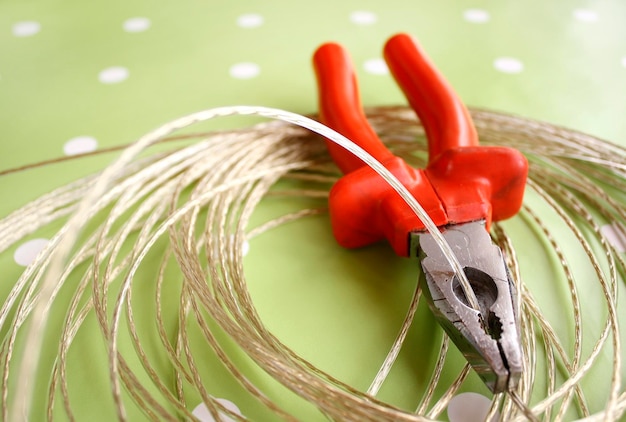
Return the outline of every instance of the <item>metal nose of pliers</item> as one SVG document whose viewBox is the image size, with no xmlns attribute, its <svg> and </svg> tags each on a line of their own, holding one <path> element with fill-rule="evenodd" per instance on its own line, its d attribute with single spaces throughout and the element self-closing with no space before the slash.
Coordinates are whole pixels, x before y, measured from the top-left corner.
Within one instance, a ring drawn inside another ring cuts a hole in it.
<svg viewBox="0 0 626 422">
<path fill-rule="evenodd" d="M 497 393 L 516 389 L 522 370 L 522 353 L 517 314 L 517 295 L 501 251 L 492 241 L 482 222 L 476 222 L 453 225 L 441 232 L 454 252 L 465 273 L 478 302 L 480 311 L 471 307 L 451 265 L 431 235 L 426 232 L 412 234 L 412 246 L 417 249 L 423 270 L 421 281 L 425 295 L 434 314 L 439 322 L 470 364 L 492 392 Z"/>
</svg>

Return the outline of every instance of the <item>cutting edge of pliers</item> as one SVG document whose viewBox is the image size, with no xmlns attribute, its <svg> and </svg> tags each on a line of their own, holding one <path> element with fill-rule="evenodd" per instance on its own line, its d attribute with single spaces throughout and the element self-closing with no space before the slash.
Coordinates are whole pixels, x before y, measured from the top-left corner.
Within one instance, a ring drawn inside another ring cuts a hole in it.
<svg viewBox="0 0 626 422">
<path fill-rule="evenodd" d="M 492 392 L 497 393 L 513 390 L 517 387 L 523 370 L 523 356 L 521 346 L 519 320 L 517 312 L 517 294 L 510 272 L 499 247 L 493 243 L 491 237 L 484 227 L 484 220 L 453 225 L 442 229 L 442 233 L 462 267 L 479 304 L 478 310 L 472 308 L 449 261 L 428 232 L 414 232 L 411 237 L 413 250 L 417 253 L 423 270 L 420 280 L 424 294 L 435 317 L 468 362 Z"/>
</svg>

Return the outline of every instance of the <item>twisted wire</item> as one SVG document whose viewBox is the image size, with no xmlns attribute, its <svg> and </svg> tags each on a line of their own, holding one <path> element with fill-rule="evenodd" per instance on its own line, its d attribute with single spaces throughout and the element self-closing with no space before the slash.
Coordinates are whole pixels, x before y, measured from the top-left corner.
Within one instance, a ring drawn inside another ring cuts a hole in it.
<svg viewBox="0 0 626 422">
<path fill-rule="evenodd" d="M 148 420 L 195 419 L 188 406 L 191 394 L 199 397 L 216 420 L 223 414 L 235 420 L 245 420 L 211 395 L 210 378 L 202 362 L 202 345 L 207 346 L 243 389 L 279 420 L 299 420 L 232 355 L 242 354 L 294 394 L 318 407 L 321 418 L 345 421 L 421 421 L 437 419 L 466 382 L 471 367 L 455 368 L 448 365 L 448 339 L 442 335 L 438 355 L 422 397 L 416 396 L 414 410 L 402 409 L 377 397 L 406 342 L 417 309 L 423 301 L 417 287 L 397 334 L 367 391 L 362 391 L 327 373 L 299 355 L 267 328 L 248 289 L 243 244 L 280 226 L 324 213 L 328 187 L 338 176 L 318 136 L 293 124 L 309 124 L 306 118 L 290 114 L 291 123 L 269 122 L 245 130 L 189 136 L 175 132 L 209 118 L 233 114 L 222 109 L 197 113 L 160 128 L 125 149 L 115 163 L 96 175 L 86 177 L 33 201 L 0 221 L 0 252 L 43 227 L 64 222 L 46 248 L 22 274 L 0 308 L 1 413 L 3 420 L 23 420 L 33 406 L 44 406 L 47 419 L 79 420 L 70 377 L 78 334 L 94 319 L 107 353 L 93 363 L 106 370 L 110 381 L 110 399 L 99 404 L 114 409 L 118 420 L 128 420 L 128 406 L 140 409 Z M 626 215 L 626 149 L 583 134 L 536 121 L 480 110 L 471 110 L 482 144 L 509 145 L 523 152 L 531 163 L 525 207 L 514 220 L 494 225 L 492 236 L 504 251 L 515 281 L 526 367 L 517 391 L 494 396 L 488 416 L 490 420 L 619 420 L 626 409 L 623 333 L 620 323 L 626 265 L 618 247 L 610 242 L 602 228 L 608 224 L 624 236 Z M 416 165 L 425 164 L 424 130 L 407 107 L 383 107 L 369 110 L 367 115 L 379 134 L 395 153 Z M 553 281 L 569 292 L 560 316 L 569 324 L 556 320 L 542 298 L 541 283 L 532 283 L 531 265 L 518 247 L 524 236 L 535 237 L 557 264 Z M 271 198 L 307 198 L 320 206 L 298 210 L 252 225 L 257 208 Z M 144 332 L 136 308 L 138 301 L 146 301 L 143 273 L 155 255 L 160 263 L 151 282 L 154 332 Z M 148 145 L 166 142 L 173 134 L 189 144 L 137 159 Z M 50 365 L 38 364 L 43 341 L 56 337 L 56 359 Z M 604 381 L 584 382 L 594 371 L 609 374 Z M 48 321 L 49 314 L 60 311 L 64 318 L 57 327 Z M 35 389 L 45 390 L 45 403 L 31 402 Z M 451 383 L 443 386 L 441 374 L 455 372 Z M 50 379 L 46 385 L 34 385 L 33 379 Z M 603 391 L 604 401 L 595 400 L 597 390 Z M 583 274 L 579 270 L 582 261 L 590 269 Z M 591 308 L 585 303 L 592 298 L 599 306 Z M 265 108 L 261 115 L 276 117 Z"/>
</svg>

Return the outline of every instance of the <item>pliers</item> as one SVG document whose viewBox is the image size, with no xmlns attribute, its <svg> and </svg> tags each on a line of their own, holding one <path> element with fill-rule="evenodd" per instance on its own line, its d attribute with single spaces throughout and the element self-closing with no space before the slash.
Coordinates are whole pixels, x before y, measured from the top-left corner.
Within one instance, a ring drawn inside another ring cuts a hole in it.
<svg viewBox="0 0 626 422">
<path fill-rule="evenodd" d="M 423 124 L 428 142 L 428 165 L 423 169 L 413 168 L 386 148 L 368 122 L 361 106 L 355 74 L 348 53 L 337 43 L 323 44 L 314 54 L 313 63 L 317 79 L 320 120 L 360 146 L 386 167 L 413 195 L 438 227 L 462 266 L 475 299 L 470 301 L 454 270 L 422 222 L 396 192 L 376 173 L 358 158 L 332 142 L 326 141 L 332 158 L 345 175 L 331 188 L 329 206 L 333 232 L 338 243 L 347 248 L 361 247 L 386 238 L 398 255 L 419 257 L 422 268 L 421 284 L 431 309 L 441 325 L 491 391 L 495 393 L 516 389 L 522 370 L 522 353 L 516 291 L 501 250 L 491 240 L 489 229 L 492 222 L 508 218 L 517 213 L 522 203 L 528 168 L 526 158 L 518 150 L 497 146 L 480 146 L 475 128 L 466 107 L 410 35 L 398 34 L 389 39 L 384 48 L 384 57 L 391 72 Z"/>
</svg>

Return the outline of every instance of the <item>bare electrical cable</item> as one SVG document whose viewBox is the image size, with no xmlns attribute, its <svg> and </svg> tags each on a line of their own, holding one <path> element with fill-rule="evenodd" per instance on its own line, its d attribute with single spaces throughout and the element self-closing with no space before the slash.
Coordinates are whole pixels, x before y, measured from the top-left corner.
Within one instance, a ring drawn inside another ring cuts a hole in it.
<svg viewBox="0 0 626 422">
<path fill-rule="evenodd" d="M 469 374 L 465 366 L 447 388 L 441 385 L 448 347 L 444 340 L 426 392 L 416 399 L 416 413 L 376 399 L 403 345 L 421 296 L 417 290 L 398 335 L 367 393 L 357 390 L 304 360 L 265 327 L 248 291 L 243 265 L 243 245 L 250 239 L 287 222 L 322 213 L 324 208 L 298 210 L 252 228 L 248 225 L 258 205 L 270 196 L 322 198 L 337 175 L 316 135 L 297 126 L 305 126 L 341 143 L 356 154 L 363 154 L 345 139 L 306 117 L 271 109 L 240 106 L 208 110 L 181 118 L 140 139 L 99 175 L 90 176 L 41 197 L 0 221 L 0 252 L 55 220 L 68 219 L 49 244 L 21 276 L 0 309 L 0 327 L 4 335 L 0 353 L 2 420 L 23 420 L 32 405 L 33 378 L 42 371 L 50 370 L 46 409 L 50 420 L 60 411 L 75 419 L 68 369 L 74 340 L 88 318 L 95 316 L 108 352 L 105 362 L 111 385 L 112 404 L 119 420 L 127 420 L 126 406 L 139 407 L 149 420 L 193 419 L 184 394 L 193 388 L 216 420 L 222 415 L 241 419 L 204 389 L 204 379 L 187 325 L 193 320 L 199 335 L 243 388 L 280 419 L 297 420 L 240 368 L 227 351 L 231 341 L 264 371 L 333 420 L 414 421 L 437 419 Z M 626 409 L 622 340 L 617 309 L 623 306 L 625 263 L 615 243 L 610 241 L 602 227 L 609 226 L 618 237 L 624 235 L 626 216 L 626 150 L 593 137 L 527 119 L 478 110 L 471 111 L 483 144 L 510 145 L 524 152 L 531 164 L 528 198 L 516 224 L 524 224 L 560 264 L 555 276 L 571 292 L 562 312 L 574 327 L 564 330 L 549 314 L 540 292 L 522 282 L 529 266 L 514 248 L 515 241 L 506 224 L 495 224 L 493 235 L 507 256 L 518 290 L 526 369 L 517 392 L 496 396 L 489 414 L 502 420 L 589 418 L 593 420 L 618 420 Z M 419 166 L 424 163 L 424 132 L 410 110 L 401 106 L 370 109 L 367 114 L 382 139 L 399 155 Z M 244 130 L 203 135 L 189 145 L 137 159 L 139 152 L 184 128 L 212 118 L 236 114 L 255 114 L 289 121 L 265 123 Z M 138 327 L 133 290 L 148 256 L 162 250 L 163 261 L 154 279 L 157 336 L 149 339 Z M 69 282 L 73 288 L 59 335 L 57 358 L 51 367 L 37 367 L 48 317 Z M 590 269 L 584 276 L 585 299 L 599 303 L 592 325 L 586 322 L 590 312 L 581 299 L 581 279 L 561 238 L 568 237 Z M 606 392 L 604 405 L 590 404 L 591 391 L 580 382 L 595 370 L 613 374 L 606 384 L 593 386 Z M 158 340 L 176 383 L 166 384 L 143 342 Z M 176 284 L 177 306 L 165 306 L 165 280 Z M 398 183 L 388 179 L 419 215 L 429 221 L 423 210 Z M 118 344 L 126 329 L 134 355 Z M 296 188 L 274 189 L 279 180 L 292 180 Z M 364 161 L 385 175 L 385 169 L 364 157 Z M 455 259 L 444 240 L 440 245 L 451 260 Z"/>
</svg>

